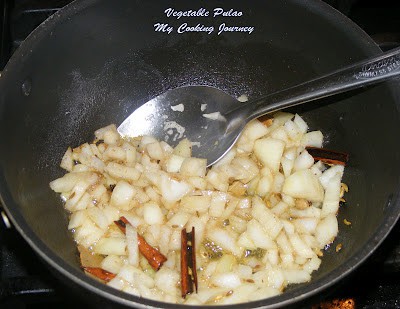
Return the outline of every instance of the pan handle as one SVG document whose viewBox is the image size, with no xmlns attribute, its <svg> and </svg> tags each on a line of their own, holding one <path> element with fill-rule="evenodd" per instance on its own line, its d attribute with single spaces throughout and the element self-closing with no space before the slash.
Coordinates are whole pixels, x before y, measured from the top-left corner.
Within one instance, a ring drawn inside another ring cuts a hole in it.
<svg viewBox="0 0 400 309">
<path fill-rule="evenodd" d="M 248 105 L 252 104 L 252 111 L 247 119 L 253 119 L 271 112 L 305 103 L 355 89 L 380 82 L 390 79 L 394 79 L 400 77 L 400 48 L 396 48 L 389 51 L 365 60 L 340 69 L 331 73 L 278 92 L 267 95 L 243 105 L 233 111 L 239 111 L 249 109 Z"/>
</svg>

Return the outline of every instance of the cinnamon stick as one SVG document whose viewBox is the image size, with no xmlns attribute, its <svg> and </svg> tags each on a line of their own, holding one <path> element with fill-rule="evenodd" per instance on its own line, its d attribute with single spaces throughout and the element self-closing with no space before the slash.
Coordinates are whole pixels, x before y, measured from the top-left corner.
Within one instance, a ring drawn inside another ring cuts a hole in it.
<svg viewBox="0 0 400 309">
<path fill-rule="evenodd" d="M 323 148 L 314 147 L 308 146 L 310 147 L 306 147 L 306 149 L 310 155 L 314 158 L 315 161 L 321 161 L 324 163 L 329 164 L 333 164 L 346 165 L 346 162 L 347 164 L 349 158 L 349 154 L 342 152 L 327 149 Z"/>
<path fill-rule="evenodd" d="M 198 286 L 196 265 L 195 246 L 195 229 L 193 226 L 192 229 L 188 234 L 184 228 L 181 232 L 181 294 L 184 299 L 187 294 L 191 294 L 195 288 L 197 294 Z"/>
<path fill-rule="evenodd" d="M 114 222 L 121 231 L 125 234 L 126 232 L 126 225 L 128 222 L 126 218 L 124 217 L 120 217 L 120 219 L 116 221 L 114 221 Z"/>
<path fill-rule="evenodd" d="M 83 269 L 87 272 L 104 281 L 108 282 L 117 276 L 116 275 L 116 274 L 109 272 L 101 268 L 97 267 L 83 267 Z"/>
<path fill-rule="evenodd" d="M 139 251 L 147 260 L 151 266 L 154 270 L 159 270 L 159 269 L 167 259 L 164 255 L 155 248 L 148 244 L 144 238 L 140 235 L 138 235 L 138 245 Z M 116 225 L 120 228 L 121 231 L 125 233 L 126 231 L 126 224 L 129 224 L 128 220 L 124 217 L 120 217 L 119 221 L 114 221 Z"/>
<path fill-rule="evenodd" d="M 154 270 L 159 270 L 159 269 L 167 259 L 163 254 L 153 247 L 147 243 L 143 237 L 139 235 L 138 236 L 138 244 L 140 253 L 145 257 L 151 266 Z"/>
</svg>

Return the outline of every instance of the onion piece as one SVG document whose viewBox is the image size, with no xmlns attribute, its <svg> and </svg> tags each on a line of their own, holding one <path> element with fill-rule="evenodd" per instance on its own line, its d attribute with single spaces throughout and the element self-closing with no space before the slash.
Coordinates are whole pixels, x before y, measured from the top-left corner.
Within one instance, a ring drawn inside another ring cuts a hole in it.
<svg viewBox="0 0 400 309">
<path fill-rule="evenodd" d="M 107 238 L 102 238 L 94 245 L 93 250 L 94 252 L 98 254 L 109 255 L 126 255 L 126 249 L 127 243 L 125 238 L 115 237 L 111 237 Z"/>
<path fill-rule="evenodd" d="M 315 202 L 322 202 L 324 197 L 324 191 L 318 179 L 308 168 L 304 170 L 300 170 L 294 173 L 287 177 L 283 185 L 282 192 L 295 198 L 303 198 Z"/>
<path fill-rule="evenodd" d="M 110 205 L 119 209 L 124 210 L 130 210 L 133 206 L 131 202 L 136 193 L 137 190 L 131 185 L 127 182 L 122 180 L 117 183 L 112 193 L 110 201 Z"/>
<path fill-rule="evenodd" d="M 211 283 L 216 286 L 219 287 L 225 288 L 232 289 L 239 287 L 241 285 L 241 281 L 239 276 L 236 273 L 232 272 L 228 272 L 226 273 L 221 273 L 216 275 L 211 278 Z"/>
<path fill-rule="evenodd" d="M 127 245 L 128 257 L 129 264 L 136 267 L 139 266 L 139 257 L 138 236 L 137 231 L 131 224 L 127 224 L 126 227 L 126 241 Z"/>
<path fill-rule="evenodd" d="M 281 140 L 277 139 L 269 138 L 262 138 L 264 139 L 259 139 L 255 141 L 254 148 L 254 152 L 257 157 L 263 165 L 263 166 L 267 166 L 274 172 L 278 171 L 280 164 L 281 159 L 285 146 L 285 142 Z"/>
<path fill-rule="evenodd" d="M 336 217 L 334 214 L 330 214 L 320 221 L 316 228 L 315 236 L 319 244 L 320 248 L 323 248 L 334 240 L 337 235 L 338 231 L 338 222 Z"/>
</svg>

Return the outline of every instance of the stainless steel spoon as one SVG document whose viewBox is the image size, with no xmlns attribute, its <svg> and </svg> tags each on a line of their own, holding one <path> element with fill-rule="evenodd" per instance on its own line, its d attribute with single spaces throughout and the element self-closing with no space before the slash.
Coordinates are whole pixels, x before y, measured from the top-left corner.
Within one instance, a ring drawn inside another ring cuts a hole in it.
<svg viewBox="0 0 400 309">
<path fill-rule="evenodd" d="M 124 136 L 132 136 L 150 135 L 174 145 L 180 140 L 185 137 L 194 143 L 193 150 L 193 156 L 206 158 L 209 166 L 215 163 L 229 151 L 236 141 L 247 123 L 257 117 L 286 108 L 379 82 L 392 78 L 400 74 L 400 48 L 398 48 L 336 71 L 332 73 L 275 93 L 270 94 L 248 102 L 242 103 L 219 89 L 205 86 L 187 86 L 173 89 L 149 101 L 137 109 L 118 127 L 118 131 Z"/>
</svg>

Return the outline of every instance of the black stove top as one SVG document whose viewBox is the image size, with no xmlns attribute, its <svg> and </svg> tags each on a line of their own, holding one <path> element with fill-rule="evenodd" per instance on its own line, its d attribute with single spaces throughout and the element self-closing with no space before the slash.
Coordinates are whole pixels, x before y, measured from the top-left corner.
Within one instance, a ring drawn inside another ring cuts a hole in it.
<svg viewBox="0 0 400 309">
<path fill-rule="evenodd" d="M 0 308 L 51 308 L 78 307 L 92 308 L 85 301 L 67 288 L 55 278 L 18 233 L 12 228 L 8 229 L 0 216 Z M 316 305 L 306 304 L 305 308 L 400 308 L 400 240 L 398 236 L 400 232 L 400 221 L 389 236 L 369 260 L 342 283 L 318 296 L 315 301 Z M 32 30 L 53 13 L 72 0 L 0 0 L 0 8 L 2 12 L 0 18 L 0 72 L 14 51 Z M 389 49 L 400 45 L 400 1 L 372 0 L 325 0 L 330 4 L 348 16 L 367 32 L 384 49 Z"/>
</svg>

